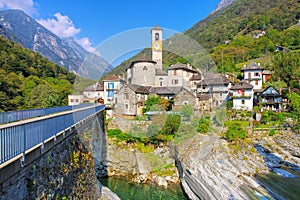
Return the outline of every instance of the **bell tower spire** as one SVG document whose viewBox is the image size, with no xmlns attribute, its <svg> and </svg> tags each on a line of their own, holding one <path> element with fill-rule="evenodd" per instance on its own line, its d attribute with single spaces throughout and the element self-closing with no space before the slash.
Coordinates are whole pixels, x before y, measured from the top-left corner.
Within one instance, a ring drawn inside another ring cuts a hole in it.
<svg viewBox="0 0 300 200">
<path fill-rule="evenodd" d="M 157 62 L 157 64 L 156 68 L 162 69 L 162 29 L 157 25 L 151 30 L 152 40 L 152 60 Z"/>
</svg>

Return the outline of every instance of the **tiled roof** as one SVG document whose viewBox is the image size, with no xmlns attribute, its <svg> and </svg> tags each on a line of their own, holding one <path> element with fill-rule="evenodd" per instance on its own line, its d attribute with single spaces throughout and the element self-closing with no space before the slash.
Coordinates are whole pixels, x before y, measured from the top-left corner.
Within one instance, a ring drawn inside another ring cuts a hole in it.
<svg viewBox="0 0 300 200">
<path fill-rule="evenodd" d="M 211 95 L 212 94 L 202 94 L 198 93 L 197 96 L 198 99 L 199 97 L 199 100 L 204 101 L 208 100 L 212 98 Z"/>
<path fill-rule="evenodd" d="M 253 86 L 250 84 L 244 81 L 242 81 L 238 83 L 233 85 L 231 88 L 231 90 L 247 89 L 253 89 Z"/>
<path fill-rule="evenodd" d="M 250 64 L 246 66 L 244 66 L 244 68 L 240 71 L 249 70 L 263 70 L 263 68 L 259 65 L 261 64 L 254 63 L 254 62 Z"/>
<path fill-rule="evenodd" d="M 96 82 L 96 83 L 84 89 L 83 91 L 104 91 L 104 87 L 103 84 L 102 84 L 98 82 Z"/>
<path fill-rule="evenodd" d="M 111 75 L 109 76 L 104 78 L 103 81 L 118 81 L 121 79 L 116 75 Z"/>
<path fill-rule="evenodd" d="M 155 75 L 165 76 L 169 75 L 167 73 L 160 69 L 155 69 Z"/>
</svg>

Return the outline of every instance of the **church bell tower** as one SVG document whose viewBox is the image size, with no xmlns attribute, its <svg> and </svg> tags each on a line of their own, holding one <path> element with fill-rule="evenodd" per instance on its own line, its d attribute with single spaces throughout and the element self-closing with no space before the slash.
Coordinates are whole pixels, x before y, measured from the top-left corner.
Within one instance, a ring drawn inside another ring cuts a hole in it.
<svg viewBox="0 0 300 200">
<path fill-rule="evenodd" d="M 162 69 L 162 29 L 158 26 L 157 25 L 151 30 L 152 40 L 152 60 L 157 62 L 157 64 L 156 68 Z"/>
</svg>

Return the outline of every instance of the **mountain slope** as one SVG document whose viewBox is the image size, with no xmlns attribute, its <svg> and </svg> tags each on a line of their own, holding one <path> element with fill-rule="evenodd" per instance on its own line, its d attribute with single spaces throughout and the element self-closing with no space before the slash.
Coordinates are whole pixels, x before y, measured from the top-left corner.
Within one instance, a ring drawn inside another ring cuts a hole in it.
<svg viewBox="0 0 300 200">
<path fill-rule="evenodd" d="M 65 67 L 70 71 L 72 71 L 82 76 L 89 77 L 89 78 L 98 79 L 106 68 L 111 69 L 111 67 L 102 59 L 95 55 L 91 55 L 95 59 L 95 63 L 88 63 L 91 65 L 87 66 L 82 65 L 86 57 L 91 54 L 85 50 L 78 44 L 72 39 L 63 40 L 44 27 L 38 23 L 33 19 L 20 10 L 8 10 L 6 11 L 1 11 L 0 14 L 0 33 L 5 37 L 13 41 L 20 43 L 25 47 L 39 53 L 57 64 Z"/>
<path fill-rule="evenodd" d="M 194 25 L 183 34 L 191 38 L 197 42 L 209 53 L 210 59 L 205 58 L 201 58 L 201 53 L 185 54 L 183 58 L 197 68 L 201 69 L 212 68 L 217 71 L 238 72 L 240 67 L 246 62 L 255 59 L 261 58 L 267 62 L 266 65 L 271 65 L 270 61 L 275 50 L 276 45 L 280 45 L 293 50 L 300 49 L 300 43 L 298 38 L 300 38 L 300 26 L 296 25 L 300 19 L 300 4 L 298 0 L 263 0 L 259 1 L 243 0 L 237 0 L 223 8 L 224 3 L 231 3 L 225 0 L 220 3 L 221 10 L 214 11 L 208 16 Z M 163 52 L 164 64 L 173 64 L 182 59 L 177 55 L 171 55 L 167 52 Z M 119 72 L 118 68 L 127 68 L 123 65 L 129 65 L 132 58 L 120 64 L 115 70 Z M 182 44 L 178 43 L 176 48 L 185 50 L 186 45 L 183 41 Z M 163 44 L 175 41 L 175 36 L 166 40 Z M 134 57 L 136 58 L 141 57 L 144 51 Z"/>
</svg>

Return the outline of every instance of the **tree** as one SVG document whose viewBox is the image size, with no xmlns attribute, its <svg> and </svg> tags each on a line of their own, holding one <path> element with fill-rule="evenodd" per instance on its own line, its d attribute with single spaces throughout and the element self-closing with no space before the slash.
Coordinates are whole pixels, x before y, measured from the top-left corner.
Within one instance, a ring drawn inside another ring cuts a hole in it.
<svg viewBox="0 0 300 200">
<path fill-rule="evenodd" d="M 163 128 L 161 132 L 163 133 L 161 134 L 168 135 L 174 135 L 178 130 L 180 126 L 181 122 L 181 116 L 176 114 L 169 114 L 167 117 L 166 121 Z"/>
<path fill-rule="evenodd" d="M 240 139 L 245 139 L 247 135 L 246 132 L 239 123 L 232 123 L 228 128 L 225 134 L 225 138 L 229 141 L 234 141 Z"/>
</svg>

